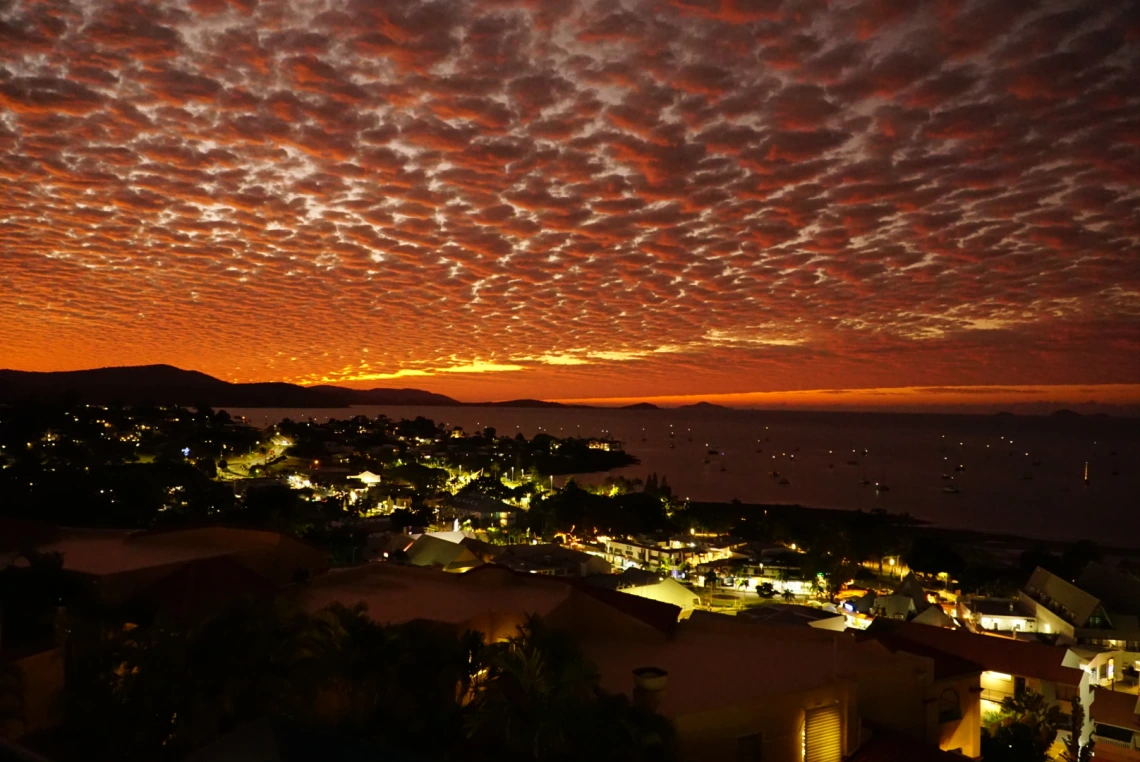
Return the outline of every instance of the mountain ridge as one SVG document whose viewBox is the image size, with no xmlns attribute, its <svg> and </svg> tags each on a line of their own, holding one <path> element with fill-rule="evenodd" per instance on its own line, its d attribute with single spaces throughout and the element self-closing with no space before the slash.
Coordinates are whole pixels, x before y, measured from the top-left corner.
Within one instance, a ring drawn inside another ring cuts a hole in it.
<svg viewBox="0 0 1140 762">
<path fill-rule="evenodd" d="M 0 404 L 32 399 L 47 400 L 70 396 L 89 404 L 139 404 L 150 402 L 161 404 L 195 405 L 204 404 L 213 407 L 322 407 L 337 408 L 355 405 L 420 405 L 457 406 L 465 404 L 444 395 L 411 388 L 378 388 L 360 390 L 328 385 L 308 387 L 282 382 L 230 383 L 198 371 L 181 369 L 167 364 L 123 366 L 73 371 L 38 372 L 0 369 Z"/>
<path fill-rule="evenodd" d="M 150 403 L 188 406 L 205 405 L 216 408 L 346 408 L 356 405 L 546 408 L 553 409 L 588 408 L 593 406 L 528 399 L 466 403 L 444 395 L 413 388 L 387 388 L 355 389 L 327 384 L 306 386 L 284 382 L 232 383 L 199 371 L 182 369 L 166 363 L 135 366 L 117 366 L 71 371 L 27 371 L 0 369 L 0 405 L 25 401 L 48 401 L 69 397 L 86 404 L 115 404 L 136 405 Z M 643 403 L 633 408 L 657 409 Z"/>
</svg>

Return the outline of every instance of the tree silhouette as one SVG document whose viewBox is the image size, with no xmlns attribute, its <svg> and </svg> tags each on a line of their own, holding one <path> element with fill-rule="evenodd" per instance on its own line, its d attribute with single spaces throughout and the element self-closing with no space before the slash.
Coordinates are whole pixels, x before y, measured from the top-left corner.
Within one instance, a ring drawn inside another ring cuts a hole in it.
<svg viewBox="0 0 1140 762">
<path fill-rule="evenodd" d="M 465 727 L 476 758 L 514 762 L 569 762 L 582 759 L 667 761 L 674 757 L 675 734 L 670 724 L 660 716 L 631 706 L 624 697 L 602 693 L 596 669 L 582 655 L 567 634 L 550 628 L 539 618 L 531 615 L 520 628 L 516 636 L 486 649 L 487 675 L 478 686 Z"/>
<path fill-rule="evenodd" d="M 1074 697 L 1072 701 L 1071 722 L 1068 736 L 1065 740 L 1065 749 L 1062 754 L 1062 759 L 1066 762 L 1089 762 L 1093 757 L 1095 742 L 1091 737 L 1086 744 L 1081 744 L 1080 740 L 1084 723 L 1085 712 L 1078 698 Z"/>
<path fill-rule="evenodd" d="M 1039 693 L 1027 690 L 1017 696 L 1005 698 L 1002 703 L 1002 720 L 994 726 L 987 729 L 983 737 L 983 754 L 987 760 L 1008 760 L 1012 762 L 1044 760 L 1047 750 L 1056 738 L 1057 732 L 1066 719 L 1058 706 L 1050 703 Z"/>
</svg>

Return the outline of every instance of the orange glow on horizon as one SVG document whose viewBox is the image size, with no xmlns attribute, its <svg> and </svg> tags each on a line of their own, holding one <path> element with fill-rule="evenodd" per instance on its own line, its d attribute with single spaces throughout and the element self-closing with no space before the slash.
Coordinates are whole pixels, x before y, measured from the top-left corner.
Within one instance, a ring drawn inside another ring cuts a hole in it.
<svg viewBox="0 0 1140 762">
<path fill-rule="evenodd" d="M 556 401 L 566 404 L 586 404 L 609 407 L 617 407 L 644 402 L 667 408 L 703 402 L 737 408 L 856 409 L 898 409 L 932 407 L 963 407 L 1049 403 L 1060 405 L 1080 405 L 1091 401 L 1106 405 L 1129 406 L 1140 405 L 1140 384 L 1106 384 L 1102 385 L 1064 385 L 917 387 L 752 392 L 703 395 L 677 395 L 653 397 L 562 399 Z"/>
</svg>

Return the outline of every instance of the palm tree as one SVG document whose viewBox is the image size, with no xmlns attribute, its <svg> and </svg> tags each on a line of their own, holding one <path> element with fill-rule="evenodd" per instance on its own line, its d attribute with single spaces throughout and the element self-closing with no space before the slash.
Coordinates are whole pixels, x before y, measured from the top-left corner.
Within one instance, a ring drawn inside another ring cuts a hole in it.
<svg viewBox="0 0 1140 762">
<path fill-rule="evenodd" d="M 1043 753 L 1052 743 L 1066 718 L 1058 705 L 1049 703 L 1042 694 L 1026 689 L 1019 695 L 1002 699 L 1002 712 L 1012 718 L 1015 722 L 1028 726 L 1033 732 L 1033 736 L 1037 739 Z"/>
<path fill-rule="evenodd" d="M 509 759 L 556 759 L 565 757 L 571 746 L 569 719 L 580 713 L 580 706 L 591 697 L 598 682 L 598 675 L 579 655 L 576 648 L 565 636 L 549 629 L 540 618 L 531 615 L 519 629 L 518 634 L 504 643 L 491 646 L 487 655 L 488 672 L 471 704 L 467 726 L 468 736 L 481 748 L 499 747 L 500 756 Z"/>
<path fill-rule="evenodd" d="M 667 762 L 675 757 L 676 735 L 670 723 L 658 714 L 630 705 L 625 696 L 605 694 L 599 687 L 599 676 L 593 665 L 586 661 L 568 635 L 548 627 L 539 617 L 531 616 L 519 629 L 519 634 L 504 643 L 487 647 L 487 675 L 477 687 L 467 718 L 468 749 L 477 749 L 479 758 L 515 761 L 569 762 L 580 759 Z"/>
</svg>

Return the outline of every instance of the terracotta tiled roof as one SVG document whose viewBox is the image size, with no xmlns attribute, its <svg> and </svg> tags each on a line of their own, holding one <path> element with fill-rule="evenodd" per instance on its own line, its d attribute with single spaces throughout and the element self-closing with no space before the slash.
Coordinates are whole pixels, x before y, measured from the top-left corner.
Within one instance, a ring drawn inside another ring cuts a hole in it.
<svg viewBox="0 0 1140 762">
<path fill-rule="evenodd" d="M 934 678 L 938 680 L 966 675 L 981 673 L 984 669 L 981 665 L 957 655 L 919 642 L 901 637 L 896 637 L 889 633 L 884 633 L 875 637 L 881 643 L 892 651 L 901 651 L 932 659 L 934 664 Z"/>
<path fill-rule="evenodd" d="M 567 580 L 567 584 L 597 600 L 641 621 L 655 628 L 667 636 L 672 634 L 676 630 L 681 609 L 674 605 L 618 591 L 597 587 L 576 579 Z"/>
<path fill-rule="evenodd" d="M 598 587 L 580 578 L 563 578 L 542 576 L 538 581 L 535 576 L 492 563 L 481 566 L 464 573 L 461 577 L 466 581 L 474 581 L 484 577 L 496 577 L 496 584 L 503 584 L 505 578 L 512 578 L 519 584 L 528 584 L 537 581 L 562 585 L 580 592 L 651 626 L 668 636 L 675 631 L 681 609 L 673 605 L 613 590 Z"/>
<path fill-rule="evenodd" d="M 877 638 L 884 633 L 895 639 L 901 638 L 928 646 L 979 664 L 985 670 L 1052 681 L 1060 684 L 1075 686 L 1080 684 L 1082 672 L 1078 669 L 1063 666 L 1062 661 L 1066 652 L 1065 648 L 1015 640 L 1008 638 L 971 633 L 965 630 L 955 630 L 919 624 L 886 621 L 880 618 L 867 630 L 865 636 Z"/>
<path fill-rule="evenodd" d="M 50 524 L 16 518 L 0 517 L 0 552 L 18 552 L 26 549 L 33 548 L 56 539 L 60 533 L 58 528 Z"/>
<path fill-rule="evenodd" d="M 219 556 L 190 562 L 147 588 L 132 601 L 133 605 L 179 617 L 191 617 L 220 608 L 241 598 L 269 598 L 279 590 L 276 585 L 227 556 Z"/>
<path fill-rule="evenodd" d="M 1140 717 L 1136 713 L 1138 695 L 1120 692 L 1116 692 L 1102 688 L 1094 688 L 1094 697 L 1090 706 L 1091 717 L 1094 721 L 1118 727 L 1140 731 Z"/>
</svg>

